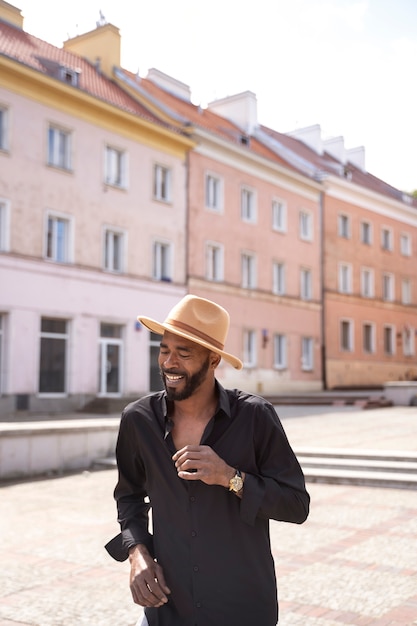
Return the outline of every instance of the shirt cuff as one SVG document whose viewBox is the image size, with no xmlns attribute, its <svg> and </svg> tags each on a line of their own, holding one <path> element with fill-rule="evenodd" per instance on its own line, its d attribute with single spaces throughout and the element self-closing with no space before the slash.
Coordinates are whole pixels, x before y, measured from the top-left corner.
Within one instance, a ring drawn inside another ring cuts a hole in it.
<svg viewBox="0 0 417 626">
<path fill-rule="evenodd" d="M 265 485 L 263 480 L 253 475 L 246 473 L 244 482 L 243 495 L 241 500 L 240 515 L 242 520 L 249 525 L 254 526 L 265 492 Z"/>
</svg>

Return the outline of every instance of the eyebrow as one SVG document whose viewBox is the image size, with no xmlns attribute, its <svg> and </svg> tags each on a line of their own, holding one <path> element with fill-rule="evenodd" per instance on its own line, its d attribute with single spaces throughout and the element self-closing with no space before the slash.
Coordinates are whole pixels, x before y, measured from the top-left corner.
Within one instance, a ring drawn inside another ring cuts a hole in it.
<svg viewBox="0 0 417 626">
<path fill-rule="evenodd" d="M 192 348 L 188 346 L 184 346 L 180 344 L 173 347 L 176 347 L 174 348 L 181 351 L 192 352 Z M 161 349 L 162 348 L 170 349 L 169 348 L 169 347 L 166 343 L 162 342 L 160 344 Z"/>
</svg>

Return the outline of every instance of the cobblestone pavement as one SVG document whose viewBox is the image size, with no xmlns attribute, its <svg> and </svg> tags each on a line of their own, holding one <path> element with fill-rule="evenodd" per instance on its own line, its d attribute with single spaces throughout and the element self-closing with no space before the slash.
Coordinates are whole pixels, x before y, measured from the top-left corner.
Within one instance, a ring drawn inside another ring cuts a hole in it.
<svg viewBox="0 0 417 626">
<path fill-rule="evenodd" d="M 309 484 L 312 501 L 310 518 L 300 526 L 271 521 L 271 539 L 277 572 L 281 613 L 280 626 L 409 626 L 417 624 L 417 491 L 332 485 Z M 141 609 L 133 604 L 128 587 L 128 564 L 114 562 L 103 549 L 103 544 L 118 531 L 112 494 L 117 472 L 111 469 L 4 485 L 0 489 L 0 626 L 133 626 L 141 615 Z M 295 418 L 296 412 L 280 411 L 285 429 L 294 447 L 303 445 L 417 450 L 417 409 L 397 408 L 371 411 L 344 411 L 307 416 L 305 409 Z"/>
</svg>

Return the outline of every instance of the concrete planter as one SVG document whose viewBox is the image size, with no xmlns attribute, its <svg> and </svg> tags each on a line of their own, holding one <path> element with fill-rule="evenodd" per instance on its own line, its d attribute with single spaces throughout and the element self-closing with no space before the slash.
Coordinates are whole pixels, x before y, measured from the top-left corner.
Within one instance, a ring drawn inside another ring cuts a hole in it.
<svg viewBox="0 0 417 626">
<path fill-rule="evenodd" d="M 384 396 L 395 405 L 408 406 L 413 405 L 417 406 L 417 381 L 396 381 L 394 382 L 387 382 L 384 386 Z"/>
</svg>

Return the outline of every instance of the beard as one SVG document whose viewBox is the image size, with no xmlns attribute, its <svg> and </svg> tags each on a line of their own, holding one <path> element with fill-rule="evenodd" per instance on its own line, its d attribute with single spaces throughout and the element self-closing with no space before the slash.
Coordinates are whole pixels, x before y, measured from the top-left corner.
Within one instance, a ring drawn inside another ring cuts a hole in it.
<svg viewBox="0 0 417 626">
<path fill-rule="evenodd" d="M 210 366 L 210 359 L 209 355 L 198 371 L 191 375 L 184 374 L 183 372 L 168 372 L 172 374 L 184 376 L 185 385 L 182 390 L 177 390 L 176 388 L 172 388 L 168 386 L 162 369 L 160 369 L 160 374 L 164 385 L 168 400 L 173 401 L 178 401 L 185 400 L 192 396 L 195 391 L 202 383 L 205 379 Z"/>
</svg>

